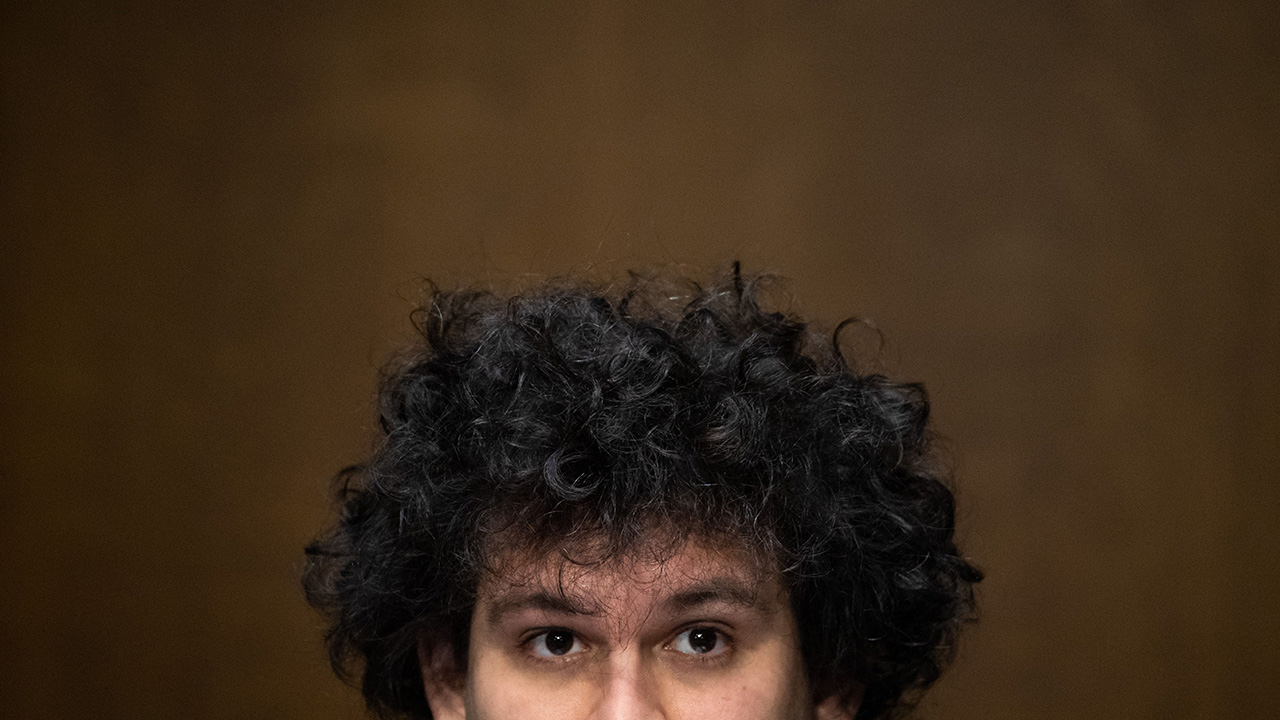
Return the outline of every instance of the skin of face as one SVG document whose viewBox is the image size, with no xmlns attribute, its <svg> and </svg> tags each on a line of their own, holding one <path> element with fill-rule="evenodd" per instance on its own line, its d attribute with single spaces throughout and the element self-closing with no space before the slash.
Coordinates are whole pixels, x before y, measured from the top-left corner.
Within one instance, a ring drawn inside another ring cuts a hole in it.
<svg viewBox="0 0 1280 720">
<path fill-rule="evenodd" d="M 435 720 L 852 720 L 856 707 L 842 707 L 833 699 L 814 704 L 800 649 L 796 621 L 778 571 L 760 572 L 744 554 L 689 541 L 665 560 L 579 566 L 564 562 L 562 555 L 507 564 L 503 573 L 480 582 L 471 627 L 466 673 L 448 672 L 448 650 L 420 645 L 419 653 L 428 701 Z"/>
</svg>

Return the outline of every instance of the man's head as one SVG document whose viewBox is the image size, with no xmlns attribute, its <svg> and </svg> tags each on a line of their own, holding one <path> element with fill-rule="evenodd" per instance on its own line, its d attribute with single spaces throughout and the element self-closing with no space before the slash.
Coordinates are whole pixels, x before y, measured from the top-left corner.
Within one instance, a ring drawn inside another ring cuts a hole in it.
<svg viewBox="0 0 1280 720">
<path fill-rule="evenodd" d="M 669 278 L 637 280 L 615 291 L 578 284 L 552 284 L 509 297 L 475 291 L 434 293 L 417 316 L 422 340 L 388 369 L 381 388 L 380 441 L 369 462 L 344 474 L 340 520 L 328 535 L 309 548 L 308 596 L 331 616 L 330 652 L 339 672 L 359 670 L 369 706 L 387 715 L 448 720 L 625 717 L 783 719 L 888 717 L 937 678 L 972 603 L 972 584 L 982 578 L 953 544 L 953 500 L 931 450 L 924 390 L 853 370 L 830 337 L 815 335 L 800 319 L 763 308 L 763 282 L 737 275 L 707 287 Z"/>
</svg>

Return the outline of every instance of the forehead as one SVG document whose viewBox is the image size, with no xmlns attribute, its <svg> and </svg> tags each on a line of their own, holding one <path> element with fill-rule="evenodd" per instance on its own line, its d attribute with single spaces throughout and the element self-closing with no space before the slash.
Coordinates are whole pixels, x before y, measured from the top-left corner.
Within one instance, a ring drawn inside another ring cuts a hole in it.
<svg viewBox="0 0 1280 720">
<path fill-rule="evenodd" d="M 479 581 L 476 610 L 493 615 L 517 605 L 539 604 L 583 615 L 611 614 L 624 606 L 647 605 L 661 601 L 681 603 L 717 602 L 766 608 L 778 604 L 783 595 L 781 575 L 772 563 L 766 562 L 743 547 L 727 543 L 689 539 L 677 544 L 648 545 L 602 560 L 592 560 L 591 548 L 561 548 L 542 553 L 508 553 L 496 561 Z"/>
</svg>

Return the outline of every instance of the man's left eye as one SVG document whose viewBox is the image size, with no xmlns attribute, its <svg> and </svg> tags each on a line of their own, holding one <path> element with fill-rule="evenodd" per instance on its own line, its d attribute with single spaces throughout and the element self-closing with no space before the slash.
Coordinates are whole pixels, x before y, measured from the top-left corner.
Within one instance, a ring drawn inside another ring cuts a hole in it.
<svg viewBox="0 0 1280 720">
<path fill-rule="evenodd" d="M 679 652 L 690 655 L 705 656 L 719 655 L 728 649 L 727 639 L 723 633 L 711 627 L 694 627 L 679 634 L 671 644 L 672 648 Z"/>
</svg>

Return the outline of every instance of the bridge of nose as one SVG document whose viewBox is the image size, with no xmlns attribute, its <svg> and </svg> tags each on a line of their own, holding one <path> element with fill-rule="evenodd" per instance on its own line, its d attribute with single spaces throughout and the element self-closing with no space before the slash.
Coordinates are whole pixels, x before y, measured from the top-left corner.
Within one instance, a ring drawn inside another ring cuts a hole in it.
<svg viewBox="0 0 1280 720">
<path fill-rule="evenodd" d="M 635 642 L 611 654 L 599 678 L 600 702 L 592 720 L 668 720 L 663 708 L 662 694 L 655 664 Z"/>
</svg>

